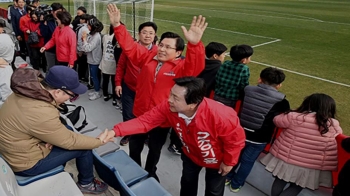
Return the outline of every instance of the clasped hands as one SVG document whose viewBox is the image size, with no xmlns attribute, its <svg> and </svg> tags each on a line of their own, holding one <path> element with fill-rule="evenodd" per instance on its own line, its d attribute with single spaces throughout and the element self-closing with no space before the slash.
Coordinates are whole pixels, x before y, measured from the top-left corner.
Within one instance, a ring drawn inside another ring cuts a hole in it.
<svg viewBox="0 0 350 196">
<path fill-rule="evenodd" d="M 103 131 L 98 137 L 97 135 L 97 139 L 99 139 L 103 145 L 104 144 L 110 142 L 114 142 L 115 132 L 112 130 L 105 129 L 104 133 Z"/>
</svg>

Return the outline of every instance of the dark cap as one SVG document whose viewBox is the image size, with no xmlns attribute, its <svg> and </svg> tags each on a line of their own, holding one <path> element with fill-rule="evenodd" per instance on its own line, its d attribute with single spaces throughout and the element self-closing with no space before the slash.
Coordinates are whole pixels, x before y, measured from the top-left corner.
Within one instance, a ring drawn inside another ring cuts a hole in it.
<svg viewBox="0 0 350 196">
<path fill-rule="evenodd" d="M 64 66 L 56 65 L 49 69 L 48 73 L 46 74 L 45 81 L 47 84 L 53 88 L 58 89 L 62 89 L 69 90 L 76 94 L 83 94 L 87 91 L 87 87 L 79 82 L 79 80 L 78 73 L 74 70 L 68 67 Z"/>
</svg>

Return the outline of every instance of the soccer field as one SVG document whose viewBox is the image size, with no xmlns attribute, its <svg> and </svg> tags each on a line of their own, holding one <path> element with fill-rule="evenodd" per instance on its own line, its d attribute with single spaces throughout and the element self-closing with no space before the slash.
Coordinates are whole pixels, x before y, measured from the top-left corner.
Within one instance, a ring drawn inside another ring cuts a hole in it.
<svg viewBox="0 0 350 196">
<path fill-rule="evenodd" d="M 188 26 L 191 21 L 192 16 L 201 14 L 206 17 L 209 24 L 202 41 L 206 44 L 211 41 L 222 42 L 229 48 L 236 44 L 247 44 L 254 47 L 254 53 L 250 65 L 251 75 L 250 84 L 256 84 L 261 70 L 267 66 L 272 66 L 284 69 L 287 76 L 281 91 L 286 94 L 292 108 L 296 108 L 302 101 L 304 97 L 312 93 L 319 92 L 325 93 L 333 97 L 337 104 L 337 116 L 345 134 L 350 135 L 350 122 L 347 118 L 350 114 L 350 106 L 347 102 L 350 98 L 350 55 L 347 54 L 350 49 L 350 1 L 338 0 L 219 0 L 198 0 L 194 1 L 184 0 L 155 0 L 154 20 L 159 26 L 158 35 L 166 31 L 173 31 L 182 35 L 180 25 Z M 42 3 L 50 4 L 54 1 L 42 1 Z M 67 1 L 63 2 L 67 6 Z"/>
</svg>

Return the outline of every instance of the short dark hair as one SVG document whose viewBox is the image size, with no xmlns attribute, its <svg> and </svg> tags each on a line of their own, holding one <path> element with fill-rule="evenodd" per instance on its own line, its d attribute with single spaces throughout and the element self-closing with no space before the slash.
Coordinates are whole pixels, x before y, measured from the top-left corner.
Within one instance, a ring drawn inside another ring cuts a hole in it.
<svg viewBox="0 0 350 196">
<path fill-rule="evenodd" d="M 186 77 L 178 78 L 174 79 L 176 85 L 186 88 L 186 91 L 185 100 L 188 105 L 191 104 L 200 104 L 203 100 L 205 96 L 206 92 L 206 88 L 204 80 L 202 78 L 198 78 L 191 76 L 190 77 Z"/>
<path fill-rule="evenodd" d="M 15 0 L 15 1 L 17 4 L 19 0 Z M 25 0 L 22 1 L 27 2 Z"/>
<path fill-rule="evenodd" d="M 220 55 L 226 51 L 227 49 L 227 48 L 224 44 L 216 42 L 210 42 L 205 48 L 206 57 L 209 58 L 213 56 L 214 54 L 219 55 Z"/>
<path fill-rule="evenodd" d="M 41 1 L 39 0 L 33 0 L 32 3 L 33 4 Z"/>
<path fill-rule="evenodd" d="M 183 51 L 185 46 L 184 41 L 178 34 L 171 32 L 166 32 L 161 35 L 160 41 L 161 43 L 163 39 L 167 38 L 176 39 L 176 51 Z"/>
<path fill-rule="evenodd" d="M 52 3 L 51 5 L 52 11 L 56 11 L 60 9 L 64 10 L 64 8 L 62 4 L 58 3 Z"/>
<path fill-rule="evenodd" d="M 234 45 L 236 46 L 232 46 L 230 52 L 230 57 L 231 57 L 233 61 L 239 62 L 243 60 L 241 59 L 247 58 L 251 56 L 252 56 L 253 52 L 253 48 L 251 46 L 247 45 Z"/>
<path fill-rule="evenodd" d="M 61 25 L 62 24 L 65 26 L 69 26 L 71 22 L 72 18 L 69 12 L 60 11 L 58 13 L 57 11 L 56 17 L 61 21 Z"/>
<path fill-rule="evenodd" d="M 285 75 L 283 71 L 279 69 L 271 67 L 270 67 L 263 69 L 260 74 L 260 78 L 264 84 L 270 85 L 272 86 L 276 86 L 282 83 L 285 79 Z"/>
<path fill-rule="evenodd" d="M 157 31 L 157 27 L 156 23 L 152 22 L 145 22 L 141 24 L 140 24 L 138 29 L 139 33 L 141 32 L 144 27 L 152 27 L 156 33 Z"/>
<path fill-rule="evenodd" d="M 80 19 L 87 21 L 86 22 L 94 17 L 93 15 L 88 14 L 84 14 L 80 16 Z"/>
<path fill-rule="evenodd" d="M 36 9 L 33 5 L 26 5 L 25 9 L 27 13 L 28 13 Z"/>
<path fill-rule="evenodd" d="M 86 8 L 82 6 L 81 6 L 77 8 L 77 10 L 81 10 L 82 12 L 86 14 L 87 12 Z"/>
</svg>

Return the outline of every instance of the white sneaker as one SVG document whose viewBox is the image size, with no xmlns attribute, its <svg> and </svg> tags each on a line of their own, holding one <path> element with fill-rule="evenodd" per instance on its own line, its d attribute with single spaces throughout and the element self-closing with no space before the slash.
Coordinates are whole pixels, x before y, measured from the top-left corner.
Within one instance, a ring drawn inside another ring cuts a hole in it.
<svg viewBox="0 0 350 196">
<path fill-rule="evenodd" d="M 87 94 L 90 96 L 91 96 L 97 91 L 92 91 Z"/>
<path fill-rule="evenodd" d="M 89 97 L 89 101 L 90 99 L 92 101 L 97 99 L 101 97 L 102 96 L 99 92 L 95 92 Z"/>
</svg>

